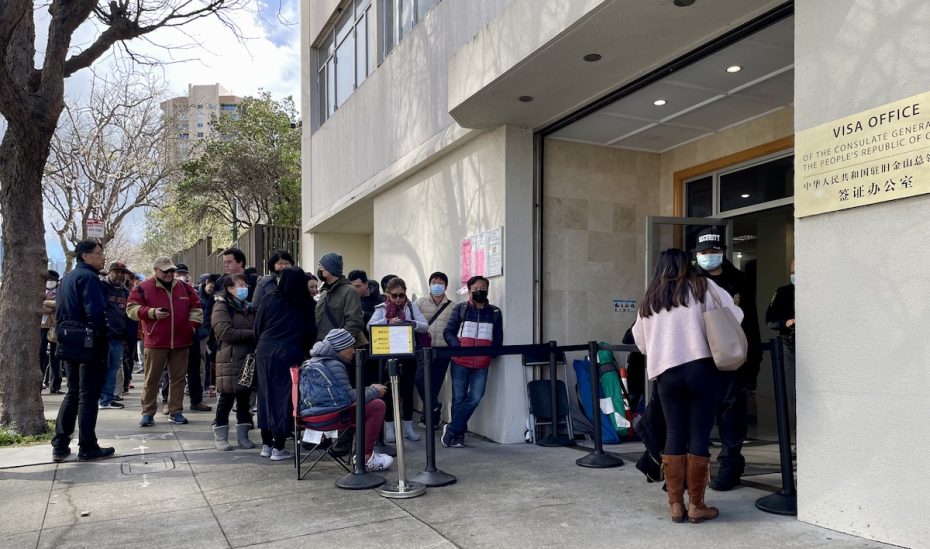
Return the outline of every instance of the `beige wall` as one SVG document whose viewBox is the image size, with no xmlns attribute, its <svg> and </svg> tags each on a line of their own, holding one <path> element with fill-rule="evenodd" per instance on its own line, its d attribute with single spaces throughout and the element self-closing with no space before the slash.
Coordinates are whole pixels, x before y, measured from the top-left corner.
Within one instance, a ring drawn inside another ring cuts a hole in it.
<svg viewBox="0 0 930 549">
<path fill-rule="evenodd" d="M 371 259 L 372 255 L 371 244 L 371 235 L 326 233 L 316 233 L 312 234 L 305 234 L 302 240 L 302 267 L 308 272 L 315 274 L 320 256 L 333 251 L 343 256 L 344 272 L 346 276 L 351 269 L 362 269 L 371 274 Z"/>
<path fill-rule="evenodd" d="M 673 179 L 675 172 L 702 164 L 792 135 L 794 131 L 793 109 L 786 108 L 690 143 L 664 153 L 660 154 L 660 211 L 653 215 L 680 215 L 673 209 L 674 193 Z"/>
<path fill-rule="evenodd" d="M 549 139 L 545 143 L 543 237 L 543 340 L 555 340 L 562 344 L 579 344 L 593 339 L 617 342 L 635 319 L 635 313 L 615 313 L 613 307 L 613 299 L 638 299 L 642 296 L 645 247 L 645 217 L 659 212 L 659 155 Z"/>
</svg>

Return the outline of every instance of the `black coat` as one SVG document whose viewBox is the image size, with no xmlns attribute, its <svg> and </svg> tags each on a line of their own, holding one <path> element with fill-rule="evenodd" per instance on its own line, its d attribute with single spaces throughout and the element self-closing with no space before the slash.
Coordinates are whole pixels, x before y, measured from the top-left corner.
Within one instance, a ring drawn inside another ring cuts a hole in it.
<svg viewBox="0 0 930 549">
<path fill-rule="evenodd" d="M 738 269 L 728 260 L 724 259 L 721 275 L 704 274 L 729 293 L 745 315 L 741 323 L 748 342 L 748 350 L 746 363 L 739 368 L 738 372 L 748 388 L 755 388 L 762 358 L 761 336 L 759 326 L 754 285 L 747 275 Z"/>
<path fill-rule="evenodd" d="M 258 427 L 277 433 L 289 433 L 292 429 L 292 413 L 290 367 L 302 364 L 316 338 L 316 327 L 313 307 L 302 307 L 288 301 L 282 293 L 274 291 L 265 295 L 257 312 L 255 323 L 256 351 L 256 371 L 258 390 Z"/>
<path fill-rule="evenodd" d="M 66 274 L 62 279 L 56 294 L 56 324 L 61 325 L 63 321 L 69 320 L 93 325 L 95 334 L 98 338 L 105 339 L 107 334 L 107 322 L 105 312 L 105 295 L 96 269 L 86 263 L 79 262 L 74 270 Z"/>
</svg>

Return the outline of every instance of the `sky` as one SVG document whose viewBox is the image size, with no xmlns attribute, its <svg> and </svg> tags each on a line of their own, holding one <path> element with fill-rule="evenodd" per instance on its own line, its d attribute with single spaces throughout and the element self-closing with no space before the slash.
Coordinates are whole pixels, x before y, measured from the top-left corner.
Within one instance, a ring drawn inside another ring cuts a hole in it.
<svg viewBox="0 0 930 549">
<path fill-rule="evenodd" d="M 164 63 L 159 70 L 170 90 L 177 95 L 186 95 L 188 84 L 221 84 L 237 96 L 255 95 L 261 89 L 269 91 L 274 99 L 292 96 L 298 109 L 300 104 L 299 25 L 299 0 L 247 0 L 247 7 L 227 14 L 240 31 L 241 39 L 215 17 L 201 19 L 184 26 L 183 32 L 173 29 L 160 29 L 149 35 L 150 43 L 138 40 L 129 43 L 134 52 L 154 57 Z M 66 101 L 79 100 L 89 92 L 92 75 L 92 71 L 82 70 L 66 81 Z M 100 31 L 90 21 L 77 30 L 72 41 L 73 50 L 78 51 L 92 42 Z M 48 19 L 47 13 L 36 12 L 37 66 L 45 47 Z M 108 54 L 94 65 L 93 72 L 104 74 L 126 58 L 118 55 Z M 46 240 L 49 257 L 63 257 L 57 236 L 46 226 Z M 134 233 L 141 232 L 144 221 L 139 214 L 129 222 Z M 0 119 L 0 134 L 5 130 L 4 120 Z"/>
</svg>

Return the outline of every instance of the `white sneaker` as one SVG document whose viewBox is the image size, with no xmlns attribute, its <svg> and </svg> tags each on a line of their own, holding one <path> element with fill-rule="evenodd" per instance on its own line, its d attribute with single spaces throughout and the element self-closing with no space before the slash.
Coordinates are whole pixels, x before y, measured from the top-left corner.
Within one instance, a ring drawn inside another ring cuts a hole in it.
<svg viewBox="0 0 930 549">
<path fill-rule="evenodd" d="M 366 464 L 366 469 L 369 471 L 384 471 L 390 468 L 390 467 L 393 462 L 393 458 L 385 454 L 373 453 L 371 457 Z"/>
<path fill-rule="evenodd" d="M 267 458 L 271 456 L 272 454 L 272 447 L 267 445 L 263 445 L 260 454 L 261 457 Z"/>
<path fill-rule="evenodd" d="M 279 450 L 277 449 L 273 449 L 270 457 L 271 461 L 282 461 L 292 459 L 294 459 L 294 453 L 287 449 L 283 449 Z"/>
</svg>

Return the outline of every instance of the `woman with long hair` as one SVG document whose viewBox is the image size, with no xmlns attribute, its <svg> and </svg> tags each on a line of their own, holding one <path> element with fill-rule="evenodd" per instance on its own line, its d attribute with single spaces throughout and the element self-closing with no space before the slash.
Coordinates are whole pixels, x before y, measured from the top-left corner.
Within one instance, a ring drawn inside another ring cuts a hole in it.
<svg viewBox="0 0 930 549">
<path fill-rule="evenodd" d="M 246 278 L 243 274 L 226 275 L 221 280 L 222 286 L 213 293 L 214 304 L 211 319 L 213 332 L 218 342 L 216 357 L 216 388 L 219 394 L 213 428 L 216 449 L 224 451 L 233 450 L 228 441 L 229 415 L 234 403 L 236 407 L 236 429 L 239 446 L 247 449 L 256 447 L 247 434 L 254 427 L 249 405 L 252 392 L 251 386 L 240 385 L 239 381 L 248 356 L 254 350 L 256 341 L 254 332 L 255 312 L 247 298 L 249 289 Z"/>
<path fill-rule="evenodd" d="M 258 419 L 263 444 L 261 457 L 270 457 L 272 461 L 281 461 L 293 458 L 293 453 L 283 447 L 292 429 L 292 412 L 290 367 L 301 364 L 316 339 L 316 328 L 313 304 L 308 290 L 305 272 L 297 267 L 287 267 L 280 272 L 278 283 L 274 290 L 263 297 L 255 320 L 256 350 L 256 373 L 258 384 Z"/>
<path fill-rule="evenodd" d="M 718 508 L 705 506 L 704 495 L 709 476 L 709 439 L 718 399 L 718 374 L 707 340 L 703 317 L 703 311 L 716 309 L 714 293 L 722 306 L 731 310 L 739 322 L 744 314 L 734 303 L 731 296 L 712 281 L 699 275 L 686 252 L 679 249 L 667 249 L 660 255 L 653 278 L 641 303 L 633 330 L 636 344 L 646 357 L 648 378 L 657 383 L 667 426 L 666 440 L 662 463 L 666 478 L 670 516 L 674 522 L 683 522 L 686 516 L 693 524 L 718 517 Z M 686 483 L 689 496 L 689 504 L 686 515 L 683 496 Z"/>
</svg>

